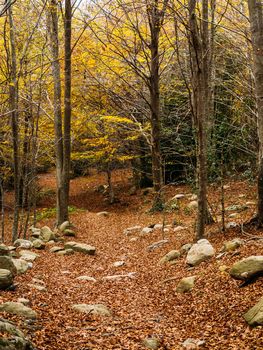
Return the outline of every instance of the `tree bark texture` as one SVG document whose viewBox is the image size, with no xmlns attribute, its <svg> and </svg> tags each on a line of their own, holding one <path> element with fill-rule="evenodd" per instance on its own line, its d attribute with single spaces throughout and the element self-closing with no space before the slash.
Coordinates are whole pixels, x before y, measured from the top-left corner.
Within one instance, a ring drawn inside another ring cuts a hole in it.
<svg viewBox="0 0 263 350">
<path fill-rule="evenodd" d="M 253 51 L 254 71 L 255 87 L 257 106 L 257 116 L 258 132 L 259 146 L 258 187 L 258 199 L 257 218 L 258 224 L 261 228 L 263 225 L 263 5 L 261 1 L 257 0 L 248 0 L 251 32 L 252 43 Z"/>
</svg>

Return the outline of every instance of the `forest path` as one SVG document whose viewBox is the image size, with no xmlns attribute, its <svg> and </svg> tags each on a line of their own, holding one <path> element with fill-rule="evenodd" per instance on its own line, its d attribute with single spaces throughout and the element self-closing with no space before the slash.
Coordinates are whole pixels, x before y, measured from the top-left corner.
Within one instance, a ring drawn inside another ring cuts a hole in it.
<svg viewBox="0 0 263 350">
<path fill-rule="evenodd" d="M 50 252 L 48 247 L 39 253 L 40 257 L 34 262 L 32 270 L 16 278 L 18 285 L 16 291 L 1 293 L 1 301 L 16 301 L 20 296 L 30 299 L 32 309 L 37 310 L 38 318 L 35 323 L 29 323 L 18 317 L 3 315 L 14 320 L 36 345 L 39 350 L 69 350 L 146 349 L 142 344 L 144 337 L 153 336 L 159 338 L 162 345 L 160 349 L 178 350 L 182 348 L 181 343 L 189 337 L 206 341 L 203 349 L 262 349 L 263 330 L 259 328 L 250 331 L 242 317 L 243 313 L 261 297 L 262 279 L 243 289 L 238 289 L 238 283 L 219 270 L 219 266 L 224 265 L 230 266 L 238 258 L 234 255 L 226 256 L 219 260 L 214 259 L 191 270 L 186 266 L 184 257 L 179 258 L 176 265 L 159 265 L 159 259 L 171 249 L 179 249 L 182 244 L 192 241 L 192 226 L 195 218 L 184 209 L 189 200 L 184 198 L 178 211 L 168 214 L 166 219 L 169 224 L 175 219 L 180 223 L 188 226 L 189 230 L 175 233 L 171 230 L 164 235 L 169 240 L 167 244 L 151 252 L 146 248 L 151 244 L 162 239 L 162 233 L 158 230 L 142 237 L 138 235 L 126 236 L 123 232 L 127 227 L 138 225 L 145 226 L 162 222 L 162 214 L 149 215 L 145 210 L 149 204 L 149 196 L 138 195 L 129 197 L 127 182 L 122 188 L 118 181 L 122 175 L 118 174 L 116 181 L 117 193 L 122 202 L 111 206 L 107 205 L 100 193 L 94 191 L 97 186 L 103 183 L 103 177 L 92 177 L 73 180 L 72 198 L 77 208 L 84 209 L 74 213 L 70 219 L 76 227 L 77 241 L 96 246 L 96 256 L 89 256 L 79 253 L 67 256 L 60 256 Z M 73 310 L 72 304 L 105 304 L 112 312 L 114 316 L 106 317 L 83 314 Z M 179 294 L 175 292 L 179 279 L 192 275 L 197 276 L 195 288 L 191 293 Z M 237 231 L 231 230 L 224 237 L 221 233 L 210 234 L 209 239 L 218 252 L 224 240 L 236 237 Z M 262 254 L 262 247 L 254 242 L 242 248 L 238 259 L 244 256 Z M 42 292 L 29 286 L 34 277 L 45 282 L 47 292 Z M 106 276 L 129 273 L 134 272 L 134 278 L 109 281 L 102 278 Z M 240 193 L 240 184 L 232 183 L 227 199 L 229 204 L 233 204 L 230 199 Z M 170 195 L 177 193 L 189 193 L 190 189 L 186 187 L 175 187 Z M 241 200 L 251 200 L 251 187 L 243 188 L 246 197 Z M 97 282 L 77 280 L 84 275 L 95 278 Z M 110 213 L 108 217 L 98 216 L 97 211 L 106 210 Z M 52 226 L 55 218 L 51 218 L 42 223 Z M 124 261 L 125 265 L 118 267 L 112 265 L 118 261 Z M 209 231 L 219 232 L 215 224 Z M 169 282 L 163 282 L 170 277 L 176 278 Z M 52 181 L 46 186 L 52 189 Z M 51 201 L 42 205 L 53 205 Z M 251 211 L 243 214 L 249 216 Z M 216 191 L 211 194 L 215 198 Z"/>
</svg>

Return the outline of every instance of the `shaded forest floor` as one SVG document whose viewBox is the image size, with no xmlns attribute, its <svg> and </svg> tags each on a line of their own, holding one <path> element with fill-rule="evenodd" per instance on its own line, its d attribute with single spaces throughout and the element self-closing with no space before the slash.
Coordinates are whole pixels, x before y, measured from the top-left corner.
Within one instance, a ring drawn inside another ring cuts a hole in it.
<svg viewBox="0 0 263 350">
<path fill-rule="evenodd" d="M 167 244 L 152 251 L 147 250 L 148 245 L 163 239 L 162 231 L 157 231 L 143 236 L 137 235 L 127 236 L 122 232 L 128 227 L 137 225 L 146 226 L 163 222 L 163 214 L 149 214 L 147 210 L 151 203 L 151 193 L 145 194 L 143 190 L 139 191 L 134 195 L 130 195 L 126 171 L 117 171 L 114 175 L 114 185 L 119 202 L 113 205 L 108 204 L 103 194 L 96 191 L 99 185 L 105 184 L 105 176 L 96 174 L 72 180 L 70 203 L 74 208 L 71 219 L 76 228 L 77 241 L 90 244 L 97 248 L 96 256 L 88 256 L 78 253 L 68 256 L 60 256 L 49 252 L 49 246 L 43 251 L 36 251 L 40 256 L 34 263 L 32 269 L 15 279 L 18 285 L 15 291 L 1 292 L 0 301 L 16 301 L 20 297 L 28 298 L 31 302 L 31 307 L 38 312 L 37 322 L 31 324 L 18 317 L 0 313 L 0 316 L 15 321 L 34 343 L 37 349 L 46 350 L 131 349 L 145 349 L 141 342 L 145 337 L 154 336 L 159 338 L 162 345 L 159 349 L 182 350 L 182 342 L 189 338 L 201 339 L 205 342 L 201 349 L 263 349 L 263 327 L 249 328 L 241 316 L 262 297 L 263 278 L 243 288 L 239 288 L 240 282 L 233 280 L 227 272 L 221 272 L 220 266 L 225 265 L 229 267 L 237 260 L 252 255 L 262 255 L 262 240 L 250 240 L 241 232 L 239 227 L 230 229 L 224 234 L 220 231 L 220 224 L 216 223 L 207 228 L 207 237 L 216 250 L 217 256 L 224 241 L 237 237 L 247 240 L 246 244 L 233 253 L 226 254 L 219 259 L 214 258 L 194 268 L 189 268 L 185 262 L 185 256 L 180 257 L 175 265 L 159 265 L 159 259 L 172 249 L 180 249 L 181 245 L 194 241 L 194 230 L 195 212 L 187 207 L 190 201 L 189 197 L 180 198 L 178 209 L 165 215 L 165 223 L 187 226 L 186 230 L 174 232 L 172 228 L 164 234 L 164 238 L 170 240 Z M 239 224 L 252 216 L 255 209 L 255 188 L 247 182 L 231 181 L 226 185 L 225 194 L 226 206 L 250 204 L 234 218 L 227 217 L 226 222 L 234 221 Z M 72 310 L 72 304 L 101 303 L 106 305 L 114 312 L 112 317 L 102 317 L 82 314 Z M 175 290 L 180 278 L 196 275 L 196 285 L 190 293 L 178 294 Z M 220 216 L 220 189 L 214 184 L 209 191 L 209 200 L 215 216 Z M 192 195 L 192 188 L 185 186 L 167 186 L 166 196 L 167 200 L 180 193 Z M 40 177 L 40 187 L 50 191 L 55 188 L 54 174 L 45 174 Z M 104 276 L 129 273 L 135 272 L 134 278 L 115 281 L 101 280 Z M 55 196 L 51 194 L 41 202 L 39 210 L 43 212 L 55 206 Z M 43 280 L 48 288 L 46 292 L 35 290 L 28 286 L 34 278 Z M 51 217 L 42 220 L 40 224 L 53 227 L 55 219 Z M 96 282 L 76 280 L 81 275 L 87 275 L 95 278 Z M 111 214 L 107 217 L 96 216 L 99 211 L 107 211 Z M 120 267 L 114 267 L 113 263 L 122 260 L 126 263 Z M 248 232 L 263 236 L 261 232 Z M 164 281 L 173 277 L 171 281 Z"/>
</svg>

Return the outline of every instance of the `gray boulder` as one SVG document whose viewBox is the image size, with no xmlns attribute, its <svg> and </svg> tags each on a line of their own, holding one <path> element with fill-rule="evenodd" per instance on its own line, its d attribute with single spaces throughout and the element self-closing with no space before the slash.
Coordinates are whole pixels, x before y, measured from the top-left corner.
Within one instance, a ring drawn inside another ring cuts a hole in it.
<svg viewBox="0 0 263 350">
<path fill-rule="evenodd" d="M 21 250 L 19 253 L 21 259 L 25 260 L 26 261 L 32 262 L 33 261 L 39 257 L 39 255 L 33 252 L 29 251 Z"/>
<path fill-rule="evenodd" d="M 55 239 L 56 237 L 55 233 L 47 226 L 45 226 L 41 228 L 41 233 L 39 238 L 43 240 L 44 242 L 48 242 Z"/>
<path fill-rule="evenodd" d="M 12 274 L 14 277 L 17 273 L 17 270 L 12 258 L 7 256 L 0 256 L 0 269 L 4 269 L 9 270 Z"/>
<path fill-rule="evenodd" d="M 160 347 L 160 343 L 159 339 L 154 337 L 149 337 L 151 338 L 146 338 L 143 340 L 143 344 L 147 349 L 156 350 Z"/>
<path fill-rule="evenodd" d="M 176 259 L 180 257 L 180 252 L 177 250 L 173 250 L 169 252 L 164 256 L 160 259 L 159 263 L 162 264 L 174 262 Z"/>
<path fill-rule="evenodd" d="M 208 240 L 204 239 L 202 239 L 192 246 L 187 255 L 186 260 L 187 264 L 192 265 L 190 266 L 195 266 L 208 259 L 209 259 L 215 255 L 215 251 L 211 244 L 210 244 Z"/>
<path fill-rule="evenodd" d="M 7 333 L 9 334 L 8 339 L 1 337 L 0 340 L 0 349 L 3 350 L 34 350 L 34 348 L 33 344 L 26 339 L 24 335 L 19 329 L 15 327 L 14 323 L 11 322 L 3 319 L 0 319 L 0 332 Z"/>
<path fill-rule="evenodd" d="M 91 255 L 95 255 L 96 249 L 96 248 L 90 245 L 83 243 L 71 242 L 67 242 L 65 245 L 65 249 L 71 249 L 77 252 L 80 252 L 84 254 Z"/>
<path fill-rule="evenodd" d="M 225 242 L 222 248 L 221 247 L 221 251 L 227 252 L 232 251 L 237 249 L 244 244 L 244 241 L 243 240 L 239 238 L 236 238 L 230 241 Z"/>
<path fill-rule="evenodd" d="M 72 306 L 73 309 L 80 312 L 90 314 L 104 316 L 111 316 L 112 314 L 108 307 L 102 304 L 76 304 Z"/>
<path fill-rule="evenodd" d="M 0 247 L 0 256 L 8 256 L 10 251 L 8 247 L 8 246 L 1 244 Z"/>
<path fill-rule="evenodd" d="M 250 326 L 254 326 L 263 325 L 263 298 L 261 298 L 258 303 L 249 310 L 243 315 L 244 318 Z"/>
<path fill-rule="evenodd" d="M 17 272 L 17 274 L 22 274 L 26 272 L 30 267 L 29 263 L 26 261 L 22 259 L 14 259 L 12 260 L 16 268 Z"/>
<path fill-rule="evenodd" d="M 70 222 L 68 221 L 63 222 L 59 227 L 59 230 L 63 232 L 65 230 L 70 227 Z"/>
<path fill-rule="evenodd" d="M 0 311 L 2 311 L 20 316 L 22 316 L 28 319 L 34 319 L 37 317 L 37 313 L 35 311 L 21 303 L 17 302 L 5 302 L 7 303 L 0 304 Z"/>
<path fill-rule="evenodd" d="M 45 243 L 40 239 L 36 239 L 32 242 L 33 244 L 33 246 L 35 249 L 39 249 L 40 250 L 45 248 Z"/>
<path fill-rule="evenodd" d="M 4 269 L 0 269 L 0 290 L 3 290 L 9 287 L 13 284 L 13 277 L 12 273 L 8 270 Z"/>
<path fill-rule="evenodd" d="M 69 248 L 67 249 L 57 251 L 57 255 L 63 256 L 68 255 L 72 255 L 74 254 L 74 250 Z"/>
<path fill-rule="evenodd" d="M 176 292 L 180 293 L 184 293 L 190 291 L 194 286 L 195 280 L 195 276 L 191 276 L 189 277 L 188 277 L 181 279 L 176 289 Z"/>
<path fill-rule="evenodd" d="M 251 256 L 247 258 L 245 258 L 235 263 L 234 264 L 230 270 L 230 274 L 233 278 L 241 280 L 246 280 L 263 273 L 263 256 Z"/>
<path fill-rule="evenodd" d="M 32 248 L 32 242 L 28 240 L 22 239 L 18 239 L 14 242 L 14 246 L 16 247 L 25 248 L 23 249 L 28 249 Z"/>
</svg>

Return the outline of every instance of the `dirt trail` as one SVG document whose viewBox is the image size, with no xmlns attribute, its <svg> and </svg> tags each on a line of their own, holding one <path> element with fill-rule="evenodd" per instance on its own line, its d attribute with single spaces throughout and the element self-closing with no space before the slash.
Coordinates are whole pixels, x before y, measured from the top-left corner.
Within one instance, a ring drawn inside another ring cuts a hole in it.
<svg viewBox="0 0 263 350">
<path fill-rule="evenodd" d="M 110 206 L 104 201 L 104 196 L 93 189 L 104 181 L 103 175 L 77 179 L 72 182 L 71 204 L 84 210 L 72 214 L 72 222 L 76 225 L 77 241 L 84 242 L 95 246 L 98 253 L 94 256 L 86 256 L 80 253 L 69 256 L 58 256 L 47 249 L 40 253 L 40 257 L 34 264 L 32 270 L 16 278 L 19 287 L 13 292 L 1 292 L 0 301 L 16 301 L 19 296 L 30 299 L 32 308 L 37 311 L 39 316 L 36 323 L 28 324 L 22 319 L 4 314 L 0 315 L 14 320 L 36 345 L 39 350 L 67 350 L 146 349 L 142 345 L 142 340 L 148 336 L 157 336 L 163 345 L 159 349 L 177 350 L 182 348 L 181 343 L 189 337 L 204 340 L 203 349 L 263 349 L 262 328 L 249 329 L 241 315 L 262 296 L 262 279 L 242 289 L 238 288 L 238 283 L 219 270 L 220 265 L 229 265 L 244 256 L 262 254 L 262 245 L 253 241 L 240 249 L 238 256 L 228 255 L 219 260 L 213 259 L 191 270 L 186 266 L 184 257 L 178 259 L 178 263 L 172 266 L 158 264 L 161 257 L 172 249 L 178 249 L 183 244 L 193 240 L 194 213 L 190 213 L 184 209 L 189 201 L 186 197 L 180 201 L 180 208 L 173 213 L 168 214 L 166 219 L 169 224 L 175 219 L 180 224 L 188 225 L 189 230 L 175 233 L 171 230 L 165 235 L 169 243 L 151 252 L 147 250 L 148 245 L 163 238 L 160 231 L 139 238 L 135 241 L 123 234 L 123 230 L 130 226 L 139 225 L 145 226 L 156 223 L 161 223 L 163 218 L 160 214 L 150 215 L 145 212 L 149 205 L 150 195 L 144 197 L 141 192 L 134 196 L 128 194 L 128 183 L 122 184 L 122 179 L 128 175 L 121 171 L 116 174 L 115 183 L 120 203 Z M 72 310 L 72 304 L 101 303 L 106 305 L 113 311 L 113 316 L 103 318 L 91 315 L 84 315 Z M 209 239 L 218 252 L 223 241 L 238 236 L 238 231 L 231 230 L 224 236 L 218 232 L 218 226 L 209 227 Z M 183 277 L 197 275 L 196 284 L 192 292 L 183 295 L 175 292 L 178 281 Z M 241 183 L 231 183 L 226 195 L 228 205 L 236 203 L 241 190 Z M 34 290 L 28 286 L 33 277 L 41 279 L 47 284 L 47 293 Z M 108 275 L 123 274 L 135 271 L 135 278 L 118 281 L 107 281 L 101 279 Z M 54 176 L 41 176 L 40 184 L 48 189 L 54 187 Z M 169 187 L 169 197 L 177 193 L 191 193 L 188 187 Z M 242 201 L 252 200 L 251 186 L 242 184 L 242 191 L 245 195 Z M 82 275 L 87 275 L 95 278 L 98 282 L 80 281 L 75 278 Z M 219 195 L 215 187 L 211 192 L 214 208 Z M 96 213 L 102 210 L 110 211 L 109 217 L 98 217 Z M 114 267 L 113 263 L 120 260 L 125 261 L 125 266 Z M 54 205 L 53 199 L 42 203 L 43 207 Z M 54 225 L 54 217 L 40 224 Z M 242 214 L 242 220 L 252 214 L 252 209 Z M 169 277 L 176 277 L 173 281 L 162 283 Z"/>
</svg>

